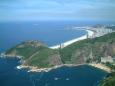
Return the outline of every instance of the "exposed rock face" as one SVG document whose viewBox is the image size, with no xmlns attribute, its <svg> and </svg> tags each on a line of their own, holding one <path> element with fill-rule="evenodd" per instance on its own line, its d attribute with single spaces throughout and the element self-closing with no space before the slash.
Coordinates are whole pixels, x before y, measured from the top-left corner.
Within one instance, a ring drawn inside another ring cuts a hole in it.
<svg viewBox="0 0 115 86">
<path fill-rule="evenodd" d="M 54 56 L 53 54 L 49 60 L 50 64 L 51 65 L 55 65 L 53 66 L 58 65 L 64 64 L 62 62 L 59 54 L 54 54 Z"/>
<path fill-rule="evenodd" d="M 71 45 L 64 48 L 64 50 L 63 48 L 61 52 L 62 56 L 61 54 L 62 57 L 61 57 L 66 64 L 69 60 L 70 61 L 73 63 L 83 63 L 87 61 L 88 60 L 90 60 L 90 62 L 100 62 L 101 57 L 107 57 L 109 56 L 114 57 L 115 55 L 115 32 L 113 33 L 112 33 L 105 35 L 104 36 L 92 39 L 88 39 L 81 41 L 75 43 Z"/>
</svg>

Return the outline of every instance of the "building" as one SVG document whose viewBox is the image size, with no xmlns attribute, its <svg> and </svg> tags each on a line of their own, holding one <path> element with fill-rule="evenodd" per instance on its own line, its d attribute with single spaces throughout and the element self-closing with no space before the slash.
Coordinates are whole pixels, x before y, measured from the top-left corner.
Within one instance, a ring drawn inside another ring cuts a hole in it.
<svg viewBox="0 0 115 86">
<path fill-rule="evenodd" d="M 106 62 L 113 63 L 113 58 L 110 56 L 106 57 L 101 57 L 101 62 L 104 63 L 108 63 Z"/>
</svg>

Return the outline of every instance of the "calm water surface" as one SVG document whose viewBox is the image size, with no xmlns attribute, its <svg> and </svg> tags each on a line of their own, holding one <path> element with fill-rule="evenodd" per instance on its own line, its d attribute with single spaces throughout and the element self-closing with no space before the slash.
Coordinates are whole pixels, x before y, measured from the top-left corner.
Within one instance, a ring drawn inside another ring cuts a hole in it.
<svg viewBox="0 0 115 86">
<path fill-rule="evenodd" d="M 18 59 L 13 59 L 9 58 L 6 59 L 0 58 L 0 86 L 97 86 L 97 85 L 101 79 L 102 80 L 107 74 L 106 72 L 99 69 L 84 65 L 83 66 L 73 67 L 62 67 L 51 71 L 46 73 L 45 72 L 37 73 L 27 72 L 27 69 L 20 70 L 16 69 L 16 65 L 17 66 L 20 64 Z M 49 46 L 55 45 L 72 39 L 79 37 L 87 33 L 84 31 L 82 31 L 72 30 L 73 26 L 85 26 L 90 24 L 88 23 L 92 24 L 90 25 L 97 24 L 100 22 L 96 23 L 88 22 L 83 23 L 79 22 L 72 21 L 74 22 L 61 22 L 59 21 L 51 22 L 47 21 L 49 22 L 8 22 L 0 23 L 0 52 L 3 52 L 8 49 L 24 41 L 31 40 L 38 40 L 42 41 L 48 45 Z"/>
<path fill-rule="evenodd" d="M 0 86 L 97 86 L 98 82 L 104 78 L 107 74 L 106 72 L 99 69 L 84 65 L 83 66 L 71 67 L 63 67 L 53 70 L 49 71 L 51 72 L 44 73 L 46 72 L 37 73 L 27 72 L 27 69 L 20 70 L 16 69 L 16 66 L 19 65 L 19 60 L 15 59 L 0 59 Z"/>
</svg>

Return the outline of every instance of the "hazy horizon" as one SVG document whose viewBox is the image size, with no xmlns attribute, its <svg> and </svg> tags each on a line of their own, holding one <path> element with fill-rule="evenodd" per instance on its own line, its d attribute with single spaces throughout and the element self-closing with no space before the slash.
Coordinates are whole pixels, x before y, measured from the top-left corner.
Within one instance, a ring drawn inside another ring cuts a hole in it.
<svg viewBox="0 0 115 86">
<path fill-rule="evenodd" d="M 62 0 L 1 0 L 0 3 L 0 21 L 32 21 L 55 20 L 69 20 L 86 21 L 90 21 L 88 20 L 97 21 L 115 21 L 115 4 L 114 6 L 115 1 L 113 0 L 102 0 L 104 1 L 96 0 Z"/>
</svg>

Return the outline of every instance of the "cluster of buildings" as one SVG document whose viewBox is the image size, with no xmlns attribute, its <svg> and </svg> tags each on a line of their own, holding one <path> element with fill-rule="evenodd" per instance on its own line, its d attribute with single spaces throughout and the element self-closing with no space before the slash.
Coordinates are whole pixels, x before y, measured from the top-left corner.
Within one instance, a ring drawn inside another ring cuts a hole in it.
<svg viewBox="0 0 115 86">
<path fill-rule="evenodd" d="M 109 33 L 112 33 L 113 31 L 113 30 L 104 26 L 100 26 L 102 27 L 95 27 L 97 28 L 93 27 L 89 27 L 89 29 L 93 31 L 94 33 L 91 38 L 99 37 Z"/>
<path fill-rule="evenodd" d="M 106 57 L 101 57 L 101 63 L 107 63 L 107 62 L 111 63 L 115 62 L 115 57 L 108 56 Z"/>
</svg>

